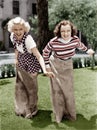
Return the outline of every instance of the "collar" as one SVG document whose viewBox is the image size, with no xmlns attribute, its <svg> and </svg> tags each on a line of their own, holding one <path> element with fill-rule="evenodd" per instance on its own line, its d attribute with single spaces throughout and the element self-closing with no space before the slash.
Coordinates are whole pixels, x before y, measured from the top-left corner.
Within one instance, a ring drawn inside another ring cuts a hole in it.
<svg viewBox="0 0 97 130">
<path fill-rule="evenodd" d="M 71 41 L 72 37 L 68 40 L 64 40 L 63 38 L 58 38 L 58 42 L 59 41 L 66 44 L 67 43 Z"/>
</svg>

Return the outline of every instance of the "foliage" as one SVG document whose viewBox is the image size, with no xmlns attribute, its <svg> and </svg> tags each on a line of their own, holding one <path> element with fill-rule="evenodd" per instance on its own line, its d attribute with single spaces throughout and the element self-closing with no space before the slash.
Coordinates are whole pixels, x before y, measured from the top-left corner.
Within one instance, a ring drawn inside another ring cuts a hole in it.
<svg viewBox="0 0 97 130">
<path fill-rule="evenodd" d="M 93 60 L 89 57 L 85 57 L 81 58 L 73 58 L 73 67 L 74 69 L 79 68 L 90 67 L 91 65 L 91 60 Z M 95 62 L 96 64 L 96 59 Z"/>
<path fill-rule="evenodd" d="M 1 25 L 2 29 L 5 29 L 6 25 L 10 19 L 11 18 L 6 18 L 6 19 L 2 21 Z"/>
<path fill-rule="evenodd" d="M 13 64 L 5 64 L 0 67 L 1 69 L 1 78 L 11 77 L 15 77 L 15 68 Z"/>
<path fill-rule="evenodd" d="M 38 25 L 38 21 L 37 17 L 32 18 L 34 17 L 29 17 L 29 22 L 31 27 L 31 31 L 36 35 L 38 34 L 38 30 L 37 25 Z"/>
</svg>

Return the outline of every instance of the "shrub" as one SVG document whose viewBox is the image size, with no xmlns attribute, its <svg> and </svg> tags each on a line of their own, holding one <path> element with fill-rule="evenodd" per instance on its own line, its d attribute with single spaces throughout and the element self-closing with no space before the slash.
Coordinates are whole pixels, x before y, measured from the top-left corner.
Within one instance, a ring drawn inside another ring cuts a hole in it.
<svg viewBox="0 0 97 130">
<path fill-rule="evenodd" d="M 13 64 L 5 64 L 1 66 L 1 78 L 10 77 L 14 77 L 15 75 L 15 68 Z"/>
<path fill-rule="evenodd" d="M 85 57 L 83 58 L 73 58 L 73 67 L 74 69 L 77 68 L 90 67 L 91 65 L 91 59 L 89 57 Z"/>
</svg>

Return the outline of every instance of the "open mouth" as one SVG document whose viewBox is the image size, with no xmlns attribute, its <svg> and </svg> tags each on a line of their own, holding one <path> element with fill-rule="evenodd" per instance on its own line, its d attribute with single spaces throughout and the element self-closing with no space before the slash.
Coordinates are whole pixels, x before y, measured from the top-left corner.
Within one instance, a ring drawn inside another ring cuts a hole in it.
<svg viewBox="0 0 97 130">
<path fill-rule="evenodd" d="M 21 35 L 16 35 L 19 37 L 22 35 L 20 34 Z"/>
</svg>

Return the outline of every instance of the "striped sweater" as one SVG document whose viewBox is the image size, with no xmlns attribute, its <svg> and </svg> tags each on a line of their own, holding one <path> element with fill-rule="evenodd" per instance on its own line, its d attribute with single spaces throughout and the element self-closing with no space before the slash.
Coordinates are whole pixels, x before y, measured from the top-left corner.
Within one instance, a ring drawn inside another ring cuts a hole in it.
<svg viewBox="0 0 97 130">
<path fill-rule="evenodd" d="M 87 48 L 80 40 L 77 36 L 74 36 L 69 42 L 65 43 L 64 42 L 62 39 L 63 38 L 58 38 L 56 37 L 50 40 L 46 46 L 43 51 L 43 57 L 46 65 L 49 64 L 49 58 L 52 53 L 54 57 L 59 58 L 63 60 L 65 60 L 72 57 L 75 53 L 75 50 L 76 48 L 80 50 L 85 51 L 87 50 Z"/>
</svg>

